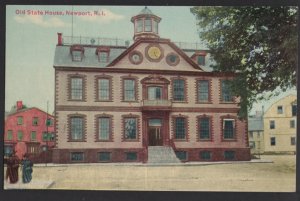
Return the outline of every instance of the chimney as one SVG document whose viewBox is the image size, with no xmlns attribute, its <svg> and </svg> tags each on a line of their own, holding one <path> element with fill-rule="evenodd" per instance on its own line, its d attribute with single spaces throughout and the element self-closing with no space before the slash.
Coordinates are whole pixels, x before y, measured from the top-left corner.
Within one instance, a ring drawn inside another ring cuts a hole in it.
<svg viewBox="0 0 300 201">
<path fill-rule="evenodd" d="M 57 45 L 60 46 L 61 46 L 63 42 L 62 41 L 62 33 L 57 33 L 58 37 L 58 40 Z"/>
<path fill-rule="evenodd" d="M 23 108 L 23 104 L 22 101 L 17 101 L 17 111 L 21 110 Z"/>
</svg>

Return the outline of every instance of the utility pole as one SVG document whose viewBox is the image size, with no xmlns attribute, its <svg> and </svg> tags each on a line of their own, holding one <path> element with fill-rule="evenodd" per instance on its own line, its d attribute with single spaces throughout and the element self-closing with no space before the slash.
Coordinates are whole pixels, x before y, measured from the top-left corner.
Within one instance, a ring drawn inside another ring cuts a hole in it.
<svg viewBox="0 0 300 201">
<path fill-rule="evenodd" d="M 49 122 L 48 117 L 48 107 L 49 101 L 47 101 L 47 106 L 46 121 L 46 151 L 45 164 L 47 167 L 48 152 L 48 136 L 49 138 L 48 129 L 48 124 L 49 124 L 48 120 Z"/>
</svg>

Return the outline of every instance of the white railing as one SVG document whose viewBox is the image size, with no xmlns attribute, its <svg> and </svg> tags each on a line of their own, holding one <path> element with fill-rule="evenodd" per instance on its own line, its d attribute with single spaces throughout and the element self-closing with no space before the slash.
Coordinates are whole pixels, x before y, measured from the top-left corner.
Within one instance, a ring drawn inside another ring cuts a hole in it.
<svg viewBox="0 0 300 201">
<path fill-rule="evenodd" d="M 142 100 L 142 106 L 146 107 L 149 106 L 147 107 L 151 106 L 150 107 L 156 106 L 154 107 L 170 107 L 172 106 L 172 102 L 169 100 Z"/>
<path fill-rule="evenodd" d="M 111 46 L 125 46 L 127 47 L 133 44 L 134 41 L 130 39 L 109 38 L 95 37 L 75 36 L 74 36 L 63 36 L 63 44 L 68 45 L 76 44 L 91 45 L 95 45 L 100 46 L 98 45 Z M 203 50 L 207 49 L 205 45 L 205 43 L 201 43 L 183 42 L 172 42 L 181 49 L 198 50 Z"/>
</svg>

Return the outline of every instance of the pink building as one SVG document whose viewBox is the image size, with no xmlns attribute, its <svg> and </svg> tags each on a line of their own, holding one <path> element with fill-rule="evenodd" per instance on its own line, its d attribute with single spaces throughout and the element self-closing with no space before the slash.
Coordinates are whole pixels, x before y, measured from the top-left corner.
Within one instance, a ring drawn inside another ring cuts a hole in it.
<svg viewBox="0 0 300 201">
<path fill-rule="evenodd" d="M 32 108 L 27 108 L 23 109 L 22 101 L 17 101 L 17 111 L 8 115 L 5 122 L 5 132 L 4 137 L 5 155 L 9 155 L 14 149 L 16 151 L 16 155 L 21 159 L 24 154 L 27 153 L 33 158 L 37 157 L 42 153 L 47 150 L 53 148 L 54 144 L 54 117 L 39 109 L 34 107 Z"/>
<path fill-rule="evenodd" d="M 131 18 L 134 28 L 134 42 L 130 46 L 127 41 L 121 46 L 119 41 L 115 41 L 115 45 L 106 45 L 104 40 L 99 39 L 81 40 L 90 41 L 90 44 L 76 43 L 68 43 L 68 38 L 59 33 L 54 62 L 55 74 L 55 92 L 56 144 L 53 150 L 53 162 L 59 163 L 82 162 L 154 162 L 244 160 L 250 160 L 250 150 L 248 145 L 247 128 L 247 122 L 239 120 L 237 116 L 239 98 L 232 96 L 227 81 L 235 77 L 234 73 L 225 73 L 213 72 L 209 67 L 209 50 L 190 48 L 184 48 L 168 39 L 159 38 L 158 27 L 161 18 L 155 15 L 146 7 L 137 15 Z"/>
</svg>

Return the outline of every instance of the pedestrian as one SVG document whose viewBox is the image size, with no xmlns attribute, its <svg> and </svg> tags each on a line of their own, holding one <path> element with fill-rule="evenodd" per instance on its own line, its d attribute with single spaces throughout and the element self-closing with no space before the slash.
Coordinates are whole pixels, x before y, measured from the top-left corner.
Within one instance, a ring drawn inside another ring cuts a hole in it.
<svg viewBox="0 0 300 201">
<path fill-rule="evenodd" d="M 29 159 L 28 154 L 24 154 L 21 164 L 22 166 L 22 182 L 25 183 L 29 183 L 31 181 L 32 177 L 33 168 L 32 170 L 33 165 L 32 161 Z"/>
<path fill-rule="evenodd" d="M 12 154 L 7 160 L 7 165 L 6 176 L 6 180 L 10 180 L 8 181 L 13 184 L 18 182 L 18 172 L 19 164 L 19 160 L 15 154 L 15 152 L 14 150 Z"/>
</svg>

